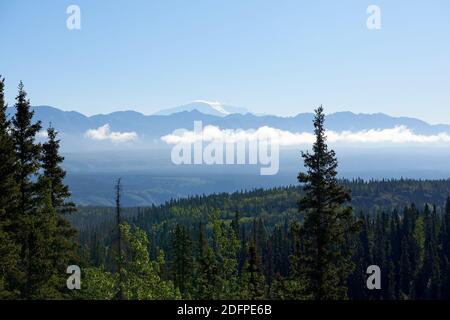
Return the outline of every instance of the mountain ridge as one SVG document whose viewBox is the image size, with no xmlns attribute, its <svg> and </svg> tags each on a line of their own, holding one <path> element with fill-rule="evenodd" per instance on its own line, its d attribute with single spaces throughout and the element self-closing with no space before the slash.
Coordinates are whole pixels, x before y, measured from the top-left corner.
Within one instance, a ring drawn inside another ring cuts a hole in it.
<svg viewBox="0 0 450 320">
<path fill-rule="evenodd" d="M 305 112 L 292 116 L 260 115 L 249 113 L 242 114 L 236 113 L 225 115 L 215 115 L 202 113 L 196 109 L 178 112 L 167 115 L 147 115 L 133 110 L 117 111 L 107 114 L 97 114 L 88 116 L 76 111 L 65 111 L 52 106 L 33 106 L 32 108 L 35 112 L 34 119 L 42 121 L 43 129 L 51 125 L 60 132 L 63 145 L 79 149 L 75 146 L 80 146 L 96 148 L 102 145 L 112 145 L 113 142 L 105 140 L 92 142 L 85 134 L 89 130 L 94 130 L 106 125 L 113 132 L 134 132 L 138 137 L 137 141 L 130 141 L 125 144 L 132 144 L 136 147 L 147 147 L 149 143 L 163 145 L 159 138 L 165 135 L 171 134 L 174 130 L 181 129 L 193 130 L 194 121 L 202 121 L 203 127 L 210 125 L 225 129 L 235 130 L 240 129 L 244 130 L 257 129 L 265 126 L 292 132 L 312 132 L 313 128 L 312 122 L 313 113 Z M 443 132 L 450 133 L 450 125 L 443 124 L 433 125 L 422 120 L 410 117 L 395 117 L 382 113 L 367 114 L 343 111 L 326 115 L 326 125 L 328 129 L 336 132 L 391 129 L 397 126 L 405 126 L 417 134 L 430 135 L 435 135 Z M 6 110 L 10 118 L 14 113 L 14 108 L 10 107 Z"/>
<path fill-rule="evenodd" d="M 110 113 L 101 113 L 88 116 L 80 112 L 73 110 L 63 110 L 57 107 L 46 105 L 38 105 L 30 107 L 41 114 L 47 112 L 54 112 L 69 115 L 75 115 L 82 118 L 91 119 L 120 115 L 125 115 L 132 114 L 143 117 L 168 117 L 177 114 L 191 114 L 212 115 L 210 114 L 204 113 L 196 109 L 188 111 L 180 111 L 167 114 L 159 114 L 159 112 L 151 114 L 145 114 L 141 112 L 129 109 L 125 110 L 114 111 Z M 431 124 L 423 120 L 417 118 L 406 116 L 392 116 L 388 114 L 379 112 L 375 113 L 357 113 L 350 111 L 339 111 L 337 112 L 326 114 L 326 118 L 340 117 L 342 115 L 354 117 L 379 117 L 407 121 L 414 121 L 419 122 L 425 125 L 436 127 L 445 126 L 450 126 L 450 124 L 441 123 L 435 124 Z M 309 117 L 313 116 L 313 112 L 301 112 L 295 115 L 289 116 L 282 116 L 270 114 L 259 115 L 249 112 L 245 113 L 231 113 L 225 116 L 226 117 L 238 116 L 247 117 L 268 118 L 289 119 L 293 119 L 306 116 Z M 7 107 L 7 114 L 11 117 L 14 113 L 14 107 Z M 173 108 L 163 110 L 169 110 Z"/>
</svg>

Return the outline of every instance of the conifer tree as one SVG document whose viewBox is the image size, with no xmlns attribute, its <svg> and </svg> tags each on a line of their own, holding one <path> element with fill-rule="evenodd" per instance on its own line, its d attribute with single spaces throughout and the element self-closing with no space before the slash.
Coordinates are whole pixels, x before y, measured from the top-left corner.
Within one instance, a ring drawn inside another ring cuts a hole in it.
<svg viewBox="0 0 450 320">
<path fill-rule="evenodd" d="M 260 256 L 257 248 L 255 220 L 254 223 L 254 228 L 252 239 L 248 244 L 248 248 L 247 250 L 248 254 L 246 262 L 244 264 L 242 274 L 242 299 L 258 300 L 265 299 L 266 295 L 267 288 L 264 275 L 262 271 L 262 265 Z"/>
<path fill-rule="evenodd" d="M 16 242 L 21 244 L 20 259 L 18 266 L 24 275 L 23 279 L 16 286 L 20 292 L 21 297 L 27 299 L 40 299 L 63 298 L 66 291 L 65 275 L 66 267 L 76 259 L 74 239 L 69 238 L 75 234 L 69 225 L 56 211 L 57 200 L 64 197 L 55 197 L 54 188 L 52 188 L 51 161 L 57 169 L 59 164 L 58 147 L 54 150 L 47 149 L 44 153 L 47 157 L 41 163 L 43 147 L 35 141 L 36 135 L 41 128 L 40 122 L 33 123 L 33 112 L 22 83 L 20 83 L 15 105 L 16 111 L 11 128 L 11 135 L 14 146 L 14 179 L 18 186 L 18 195 L 11 216 L 11 232 Z M 45 166 L 42 176 L 40 173 L 41 164 Z M 55 151 L 50 156 L 50 151 Z"/>
<path fill-rule="evenodd" d="M 349 286 L 349 295 L 354 299 L 361 299 L 368 300 L 370 292 L 367 289 L 365 285 L 365 280 L 367 276 L 366 272 L 367 266 L 372 265 L 371 261 L 372 259 L 370 249 L 370 245 L 368 225 L 369 218 L 366 215 L 360 218 L 362 218 L 364 222 L 358 237 L 356 240 L 357 244 L 357 249 L 356 253 L 354 257 L 355 263 L 355 269 L 352 273 L 350 277 Z"/>
<path fill-rule="evenodd" d="M 330 299 L 343 299 L 347 297 L 347 280 L 352 267 L 351 258 L 351 253 L 346 246 L 346 237 L 356 233 L 359 226 L 352 214 L 352 208 L 346 205 L 351 199 L 350 193 L 339 184 L 336 176 L 338 163 L 334 151 L 327 148 L 324 124 L 325 116 L 321 105 L 315 112 L 314 125 L 315 141 L 313 145 L 312 153 L 307 152 L 302 155 L 307 172 L 298 174 L 298 180 L 302 184 L 305 195 L 299 202 L 299 210 L 305 214 L 305 219 L 303 228 L 304 244 L 304 253 L 302 257 L 300 274 L 304 277 L 306 294 L 317 300 Z"/>
<path fill-rule="evenodd" d="M 34 181 L 38 176 L 38 171 L 40 167 L 40 161 L 41 145 L 35 142 L 35 137 L 41 128 L 40 122 L 32 123 L 33 112 L 30 108 L 30 104 L 21 81 L 18 88 L 19 90 L 15 105 L 16 112 L 12 122 L 11 132 L 14 144 L 16 157 L 15 170 L 15 180 L 18 184 L 18 197 L 17 206 L 14 211 L 14 216 L 12 222 L 12 229 L 18 243 L 22 243 L 21 254 L 21 268 L 26 276 L 24 282 L 20 285 L 21 295 L 25 298 L 30 298 L 34 295 L 32 291 L 35 286 L 36 276 L 32 273 L 37 270 L 32 266 L 35 261 L 33 255 L 38 253 L 32 251 L 32 247 L 36 247 L 37 243 L 41 238 L 36 234 L 42 230 L 34 228 L 34 222 L 40 219 L 38 217 L 39 212 L 38 208 L 40 199 L 39 194 L 39 184 Z"/>
<path fill-rule="evenodd" d="M 236 211 L 233 219 L 231 223 L 231 226 L 234 231 L 237 238 L 238 239 L 240 239 L 240 227 L 239 229 L 240 223 L 240 219 L 241 217 L 239 211 Z"/>
<path fill-rule="evenodd" d="M 172 255 L 173 257 L 171 267 L 171 271 L 174 283 L 181 293 L 184 298 L 189 298 L 192 290 L 193 270 L 193 262 L 192 241 L 188 232 L 185 226 L 177 224 L 172 236 Z"/>
<path fill-rule="evenodd" d="M 444 208 L 444 212 L 442 220 L 441 229 L 441 238 L 440 242 L 442 243 L 442 260 L 441 264 L 442 272 L 442 282 L 441 299 L 450 299 L 450 195 L 446 200 Z"/>
<path fill-rule="evenodd" d="M 428 205 L 426 205 L 424 210 L 425 236 L 424 246 L 426 247 L 422 269 L 418 276 L 417 293 L 417 297 L 423 299 L 439 299 L 441 291 L 440 289 L 442 280 L 441 275 L 438 242 L 438 234 L 437 236 L 438 225 L 436 208 L 434 206 L 432 213 Z"/>
<path fill-rule="evenodd" d="M 290 229 L 290 234 L 292 238 L 292 243 L 293 251 L 289 258 L 290 270 L 289 279 L 286 279 L 281 287 L 286 291 L 281 293 L 282 296 L 292 300 L 303 300 L 307 298 L 311 298 L 311 294 L 307 293 L 305 285 L 303 268 L 302 263 L 303 259 L 304 247 L 303 249 L 304 243 L 302 225 L 298 221 L 294 220 L 291 224 Z"/>
<path fill-rule="evenodd" d="M 20 272 L 17 268 L 19 261 L 20 244 L 14 241 L 11 232 L 11 221 L 14 208 L 17 198 L 18 190 L 14 178 L 15 161 L 14 144 L 9 132 L 10 128 L 10 122 L 7 118 L 7 107 L 4 97 L 4 80 L 0 75 L 0 299 L 7 298 L 14 298 L 17 294 L 16 285 L 20 278 Z"/>
<path fill-rule="evenodd" d="M 450 261 L 450 196 L 448 196 L 445 203 L 444 209 L 443 220 L 441 228 L 441 241 L 443 245 L 442 249 L 444 257 L 449 261 Z"/>
<path fill-rule="evenodd" d="M 195 274 L 196 284 L 196 298 L 202 300 L 215 299 L 218 295 L 218 284 L 222 283 L 219 277 L 219 267 L 217 264 L 214 253 L 208 242 L 203 225 L 200 225 L 200 228 L 198 244 L 198 251 Z"/>
<path fill-rule="evenodd" d="M 3 228 L 5 227 L 0 226 L 0 293 L 0 299 L 10 299 L 17 298 L 19 294 L 16 286 L 18 276 L 20 280 L 20 270 L 17 269 L 17 265 L 19 261 L 19 253 L 20 248 L 11 238 L 7 232 Z M 3 226 L 3 220 L 1 223 Z"/>
<path fill-rule="evenodd" d="M 61 265 L 58 259 L 61 253 L 54 251 L 58 244 L 57 229 L 57 214 L 51 204 L 50 188 L 46 185 L 37 196 L 37 206 L 27 218 L 29 225 L 28 224 L 27 244 L 29 253 L 26 257 L 27 266 L 26 285 L 25 290 L 23 294 L 26 299 L 61 299 L 66 286 L 65 280 L 67 264 Z"/>
<path fill-rule="evenodd" d="M 124 267 L 125 259 L 122 247 L 122 234 L 121 199 L 122 186 L 121 185 L 121 177 L 117 181 L 115 188 L 116 190 L 116 196 L 115 200 L 116 204 L 116 240 L 117 248 L 116 259 L 118 278 L 117 299 L 121 300 L 125 299 L 125 272 Z"/>
<path fill-rule="evenodd" d="M 209 216 L 213 227 L 213 234 L 214 252 L 216 263 L 220 267 L 218 276 L 216 280 L 217 289 L 216 292 L 217 299 L 229 299 L 233 298 L 239 289 L 238 284 L 238 274 L 237 270 L 238 266 L 237 256 L 240 248 L 240 243 L 232 226 L 223 222 L 219 218 L 219 211 Z"/>
<path fill-rule="evenodd" d="M 408 242 L 405 236 L 402 241 L 401 249 L 402 248 L 400 260 L 399 279 L 400 299 L 407 299 L 409 296 L 412 284 L 411 279 L 411 266 L 409 254 Z"/>
<path fill-rule="evenodd" d="M 10 122 L 7 117 L 7 106 L 4 97 L 4 80 L 0 75 L 0 210 L 3 215 L 1 220 L 6 228 L 6 220 L 11 218 L 12 211 L 16 205 L 18 189 L 14 179 L 15 167 L 15 161 L 14 142 L 10 134 Z"/>
<path fill-rule="evenodd" d="M 61 214 L 74 211 L 75 207 L 74 202 L 67 202 L 71 195 L 68 186 L 64 184 L 64 179 L 66 175 L 65 170 L 61 167 L 61 163 L 64 161 L 64 157 L 60 155 L 59 148 L 60 150 L 60 140 L 57 139 L 57 131 L 50 125 L 47 132 L 48 141 L 42 145 L 43 154 L 42 159 L 43 176 L 48 179 L 50 183 L 50 187 L 52 206 Z"/>
<path fill-rule="evenodd" d="M 61 165 L 64 159 L 59 152 L 60 142 L 57 138 L 57 132 L 50 126 L 47 130 L 48 140 L 42 146 L 42 163 L 43 173 L 40 178 L 40 182 L 44 189 L 47 186 L 50 197 L 51 205 L 56 213 L 57 224 L 55 232 L 54 243 L 52 247 L 53 251 L 53 255 L 54 265 L 62 276 L 64 274 L 67 266 L 78 263 L 79 258 L 77 252 L 76 235 L 76 231 L 67 220 L 65 216 L 68 213 L 73 213 L 75 210 L 75 205 L 67 199 L 71 196 L 68 186 L 64 184 L 64 180 L 66 173 Z M 64 286 L 64 281 L 59 282 Z"/>
<path fill-rule="evenodd" d="M 15 103 L 16 113 L 12 121 L 12 137 L 15 145 L 16 157 L 17 162 L 16 167 L 15 178 L 19 185 L 18 213 L 20 217 L 26 219 L 26 215 L 32 211 L 36 206 L 36 196 L 38 192 L 36 183 L 34 183 L 32 179 L 37 176 L 40 165 L 41 145 L 35 142 L 35 138 L 41 127 L 41 121 L 33 123 L 32 119 L 35 112 L 31 110 L 29 101 L 22 82 L 18 86 L 19 92 Z"/>
</svg>

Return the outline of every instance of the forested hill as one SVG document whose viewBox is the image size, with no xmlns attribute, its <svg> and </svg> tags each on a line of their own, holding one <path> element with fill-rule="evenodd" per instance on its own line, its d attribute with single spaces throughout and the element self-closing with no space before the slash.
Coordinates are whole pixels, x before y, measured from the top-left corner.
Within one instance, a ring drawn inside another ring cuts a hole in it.
<svg viewBox="0 0 450 320">
<path fill-rule="evenodd" d="M 283 299 L 297 299 L 298 295 L 291 293 L 295 258 L 299 248 L 300 225 L 304 225 L 303 214 L 298 210 L 297 201 L 304 195 L 298 185 L 268 190 L 258 190 L 202 196 L 170 201 L 163 205 L 141 208 L 123 208 L 123 216 L 129 223 L 145 233 L 149 239 L 148 248 L 152 261 L 164 261 L 161 265 L 166 272 L 163 278 L 174 282 L 184 298 L 194 299 L 249 298 L 247 291 L 233 289 L 231 294 L 215 289 L 204 295 L 194 290 L 198 270 L 209 270 L 210 283 L 216 284 L 218 275 L 230 272 L 245 282 L 248 270 L 255 270 L 253 279 L 256 283 L 258 298 Z M 450 277 L 448 261 L 448 233 L 450 222 L 450 180 L 428 181 L 407 180 L 369 181 L 339 181 L 352 191 L 352 206 L 362 225 L 362 230 L 348 243 L 354 252 L 353 261 L 355 268 L 347 281 L 349 299 L 445 299 L 450 297 Z M 81 207 L 72 218 L 79 232 L 82 255 L 90 264 L 99 268 L 96 272 L 102 274 L 103 270 L 115 270 L 114 253 L 115 207 Z M 374 263 L 383 271 L 381 290 L 374 292 L 366 290 L 366 268 Z M 198 248 L 207 248 L 208 259 L 204 259 Z"/>
<path fill-rule="evenodd" d="M 249 191 L 241 191 L 230 194 L 224 193 L 205 196 L 201 195 L 178 200 L 171 200 L 160 206 L 136 208 L 123 208 L 124 215 L 129 217 L 133 216 L 138 225 L 148 226 L 162 222 L 185 223 L 189 224 L 194 222 L 206 220 L 208 216 L 215 211 L 219 212 L 222 219 L 231 219 L 238 211 L 243 218 L 261 217 L 269 224 L 288 219 L 298 214 L 297 203 L 302 194 L 300 186 L 289 186 L 285 187 L 264 190 L 260 189 Z M 400 210 L 413 202 L 417 208 L 423 208 L 426 203 L 435 205 L 440 209 L 444 204 L 446 199 L 450 194 L 450 179 L 442 180 L 402 180 L 383 180 L 375 181 L 353 180 L 342 180 L 341 183 L 347 188 L 351 190 L 352 198 L 352 204 L 355 213 L 369 214 L 384 210 L 388 212 L 395 209 Z M 79 230 L 113 219 L 114 215 L 114 208 L 104 207 L 78 207 L 78 213 L 71 217 L 72 222 Z"/>
</svg>

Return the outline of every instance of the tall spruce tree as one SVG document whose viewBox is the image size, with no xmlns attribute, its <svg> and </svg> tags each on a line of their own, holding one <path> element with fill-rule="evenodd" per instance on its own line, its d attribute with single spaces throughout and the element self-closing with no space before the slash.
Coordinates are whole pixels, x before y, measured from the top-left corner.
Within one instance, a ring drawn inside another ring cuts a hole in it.
<svg viewBox="0 0 450 320">
<path fill-rule="evenodd" d="M 64 161 L 64 157 L 60 155 L 59 148 L 60 150 L 60 140 L 57 139 L 57 133 L 51 125 L 47 130 L 48 141 L 42 145 L 43 152 L 42 159 L 43 176 L 49 180 L 50 184 L 50 190 L 52 205 L 59 213 L 65 213 L 75 211 L 75 206 L 73 202 L 68 201 L 71 195 L 68 186 L 64 184 L 64 179 L 66 175 L 65 170 L 61 167 L 61 163 Z"/>
<path fill-rule="evenodd" d="M 77 253 L 76 232 L 64 215 L 75 211 L 75 205 L 68 200 L 70 193 L 68 186 L 64 184 L 64 180 L 66 173 L 61 165 L 64 159 L 59 152 L 60 142 L 57 138 L 57 132 L 50 126 L 47 130 L 48 140 L 42 146 L 42 166 L 43 172 L 40 178 L 40 182 L 43 188 L 48 188 L 48 192 L 50 197 L 51 207 L 55 210 L 57 223 L 52 247 L 53 251 L 53 265 L 58 270 L 61 277 L 64 277 L 66 268 L 70 265 L 78 262 L 79 258 Z M 60 279 L 61 290 L 64 290 L 64 280 Z"/>
<path fill-rule="evenodd" d="M 20 83 L 15 105 L 16 112 L 12 121 L 11 134 L 13 140 L 15 154 L 14 177 L 18 187 L 18 196 L 12 217 L 11 228 L 15 241 L 21 244 L 19 268 L 24 274 L 24 279 L 16 286 L 20 291 L 20 297 L 27 299 L 41 299 L 62 298 L 65 287 L 64 275 L 67 265 L 61 265 L 60 257 L 64 249 L 57 250 L 60 243 L 58 235 L 58 217 L 52 203 L 50 181 L 40 174 L 42 146 L 34 140 L 41 127 L 40 122 L 33 122 L 33 112 L 22 83 Z"/>
<path fill-rule="evenodd" d="M 304 164 L 307 169 L 306 173 L 301 172 L 298 176 L 298 180 L 302 184 L 305 195 L 299 202 L 299 210 L 305 214 L 304 224 L 302 229 L 304 240 L 304 252 L 302 256 L 300 273 L 305 283 L 306 294 L 315 300 L 334 299 L 343 299 L 347 297 L 347 284 L 348 276 L 352 268 L 351 253 L 346 243 L 346 237 L 353 235 L 358 231 L 359 225 L 352 213 L 352 208 L 346 205 L 351 199 L 350 193 L 339 184 L 336 176 L 338 163 L 334 151 L 327 148 L 324 124 L 325 118 L 322 105 L 315 112 L 314 125 L 315 141 L 311 152 L 302 153 Z"/>
<path fill-rule="evenodd" d="M 33 256 L 35 254 L 32 250 L 39 238 L 36 233 L 40 231 L 33 226 L 37 218 L 39 202 L 39 188 L 35 180 L 38 175 L 38 171 L 40 167 L 40 160 L 41 145 L 35 142 L 35 137 L 41 128 L 40 122 L 32 123 L 33 112 L 30 108 L 30 104 L 22 82 L 20 82 L 18 89 L 15 106 L 16 112 L 12 122 L 11 132 L 15 148 L 16 159 L 15 168 L 15 180 L 18 184 L 19 191 L 17 205 L 12 223 L 12 229 L 17 241 L 22 243 L 21 254 L 21 261 L 20 266 L 26 276 L 24 281 L 20 287 L 22 297 L 30 299 L 33 295 L 32 288 L 37 288 L 35 283 L 36 279 L 33 273 L 35 269 L 33 265 L 36 261 Z"/>
<path fill-rule="evenodd" d="M 15 168 L 15 155 L 14 142 L 10 133 L 10 127 L 11 123 L 8 119 L 7 108 L 4 97 L 4 80 L 0 75 L 0 210 L 2 219 L 0 220 L 5 227 L 7 220 L 11 219 L 11 215 L 17 200 L 18 189 L 14 178 Z"/>
<path fill-rule="evenodd" d="M 10 122 L 7 118 L 7 107 L 4 97 L 4 80 L 0 75 L 0 299 L 7 298 L 13 298 L 17 296 L 16 286 L 21 274 L 18 268 L 20 247 L 19 243 L 14 241 L 11 231 L 11 224 L 13 211 L 17 201 L 18 190 L 14 178 L 15 161 L 14 144 L 9 132 L 10 128 Z"/>
<path fill-rule="evenodd" d="M 15 145 L 16 159 L 16 175 L 15 179 L 19 184 L 18 214 L 22 218 L 26 218 L 27 214 L 31 213 L 36 206 L 36 196 L 38 192 L 37 185 L 33 180 L 38 174 L 40 167 L 41 145 L 35 142 L 35 138 L 41 127 L 41 121 L 32 123 L 34 112 L 31 110 L 29 101 L 22 82 L 21 81 L 18 88 L 19 92 L 15 103 L 16 113 L 12 121 L 12 137 Z"/>
<path fill-rule="evenodd" d="M 241 294 L 241 298 L 245 299 L 254 300 L 258 300 L 265 299 L 267 294 L 267 287 L 264 274 L 263 275 L 261 260 L 256 247 L 254 240 L 251 240 L 248 244 L 248 256 L 246 262 L 244 263 L 241 277 L 242 277 L 241 284 L 242 282 Z"/>
</svg>

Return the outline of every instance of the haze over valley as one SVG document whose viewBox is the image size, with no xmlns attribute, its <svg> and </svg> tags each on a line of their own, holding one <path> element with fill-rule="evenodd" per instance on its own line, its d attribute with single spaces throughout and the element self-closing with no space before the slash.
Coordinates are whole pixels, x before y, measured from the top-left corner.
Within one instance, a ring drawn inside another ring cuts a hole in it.
<svg viewBox="0 0 450 320">
<path fill-rule="evenodd" d="M 155 115 L 144 115 L 133 110 L 96 115 L 88 117 L 80 113 L 63 111 L 55 107 L 41 106 L 34 107 L 36 119 L 41 120 L 45 128 L 50 124 L 58 130 L 65 159 L 64 166 L 68 172 L 66 180 L 72 190 L 73 200 L 80 205 L 113 205 L 111 194 L 114 180 L 121 176 L 125 187 L 123 203 L 127 206 L 144 206 L 191 195 L 246 190 L 296 184 L 296 175 L 302 167 L 300 151 L 309 149 L 308 136 L 312 134 L 312 113 L 301 113 L 292 117 L 282 117 L 274 115 L 256 115 L 244 108 L 238 108 L 202 101 L 160 111 Z M 340 162 L 339 174 L 341 178 L 386 179 L 395 178 L 440 179 L 450 177 L 447 160 L 450 154 L 449 124 L 431 125 L 419 119 L 404 117 L 394 117 L 384 114 L 356 114 L 349 112 L 328 114 L 326 119 L 330 143 L 336 151 Z M 265 127 L 274 130 L 284 138 L 280 148 L 280 170 L 275 176 L 259 176 L 259 165 L 174 165 L 171 160 L 171 144 L 166 143 L 167 137 L 176 136 L 173 131 L 182 128 L 192 132 L 195 121 L 201 121 L 204 128 L 209 126 L 224 132 L 249 132 Z"/>
</svg>

